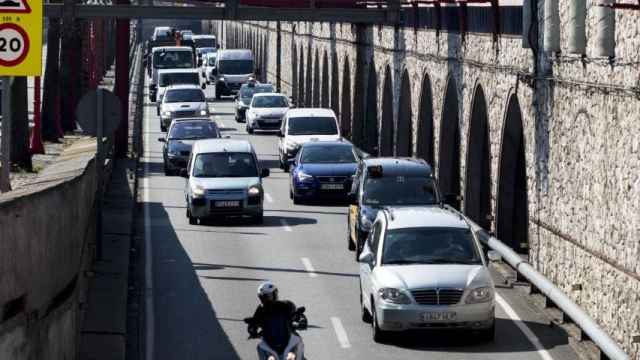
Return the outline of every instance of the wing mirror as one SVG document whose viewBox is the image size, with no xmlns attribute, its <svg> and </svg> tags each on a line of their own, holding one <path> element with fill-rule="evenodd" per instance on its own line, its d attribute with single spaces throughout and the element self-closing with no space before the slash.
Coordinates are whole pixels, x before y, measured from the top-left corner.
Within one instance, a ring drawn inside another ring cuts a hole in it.
<svg viewBox="0 0 640 360">
<path fill-rule="evenodd" d="M 207 86 L 206 83 L 203 83 L 201 86 L 202 89 L 205 90 Z"/>
<path fill-rule="evenodd" d="M 166 142 L 166 139 L 163 137 L 159 137 L 157 140 L 160 142 Z"/>
<path fill-rule="evenodd" d="M 197 63 L 198 68 L 199 67 L 202 66 L 203 63 L 202 59 L 199 59 Z"/>
<path fill-rule="evenodd" d="M 184 178 L 189 178 L 189 176 L 188 172 L 186 168 L 182 168 L 184 169 L 180 169 L 180 171 L 179 175 Z"/>
<path fill-rule="evenodd" d="M 263 178 L 268 177 L 270 174 L 270 170 L 267 168 L 263 168 L 261 171 L 260 177 Z"/>
<path fill-rule="evenodd" d="M 490 262 L 498 262 L 502 260 L 502 256 L 496 251 L 494 250 L 490 250 L 489 252 L 488 250 L 487 256 Z"/>
</svg>

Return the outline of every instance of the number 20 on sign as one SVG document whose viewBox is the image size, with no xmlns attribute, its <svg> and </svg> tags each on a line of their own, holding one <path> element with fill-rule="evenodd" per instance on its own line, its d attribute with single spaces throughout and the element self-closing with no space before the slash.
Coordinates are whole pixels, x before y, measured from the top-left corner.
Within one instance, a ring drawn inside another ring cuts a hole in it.
<svg viewBox="0 0 640 360">
<path fill-rule="evenodd" d="M 0 0 L 0 76 L 40 76 L 42 71 L 42 28 L 43 20 L 42 11 L 43 7 L 42 0 Z"/>
</svg>

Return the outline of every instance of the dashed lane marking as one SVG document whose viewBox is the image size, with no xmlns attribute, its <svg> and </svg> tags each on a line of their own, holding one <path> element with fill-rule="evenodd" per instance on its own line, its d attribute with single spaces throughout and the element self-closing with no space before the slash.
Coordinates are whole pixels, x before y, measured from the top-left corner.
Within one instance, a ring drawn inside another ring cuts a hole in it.
<svg viewBox="0 0 640 360">
<path fill-rule="evenodd" d="M 303 257 L 301 260 L 308 274 L 311 278 L 313 278 L 317 277 L 317 274 L 309 258 Z"/>
<path fill-rule="evenodd" d="M 339 317 L 331 317 L 331 321 L 337 338 L 339 343 L 340 343 L 341 348 L 346 349 L 351 347 L 346 331 Z"/>
<path fill-rule="evenodd" d="M 284 230 L 288 232 L 292 232 L 292 230 L 290 226 L 288 224 L 285 219 L 280 219 L 280 223 L 281 223 Z"/>
</svg>

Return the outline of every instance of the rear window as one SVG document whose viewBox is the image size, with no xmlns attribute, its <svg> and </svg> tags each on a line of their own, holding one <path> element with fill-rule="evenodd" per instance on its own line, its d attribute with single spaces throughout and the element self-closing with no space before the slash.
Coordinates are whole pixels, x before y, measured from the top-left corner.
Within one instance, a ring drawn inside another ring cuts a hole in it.
<svg viewBox="0 0 640 360">
<path fill-rule="evenodd" d="M 196 139 L 215 138 L 219 138 L 220 136 L 217 126 L 212 122 L 196 121 L 198 122 L 186 122 L 182 121 L 174 124 L 171 129 L 169 139 Z"/>
<path fill-rule="evenodd" d="M 204 47 L 211 48 L 215 48 L 217 44 L 217 42 L 215 38 L 196 38 L 194 40 L 196 48 L 206 48 Z"/>
<path fill-rule="evenodd" d="M 196 89 L 176 89 L 170 90 L 165 94 L 165 102 L 168 103 L 191 102 L 205 102 L 205 97 L 203 91 Z"/>
<path fill-rule="evenodd" d="M 338 130 L 336 120 L 332 117 L 294 117 L 288 119 L 288 135 L 338 135 Z"/>
<path fill-rule="evenodd" d="M 253 98 L 252 107 L 257 108 L 285 108 L 289 106 L 286 98 L 282 96 L 259 96 Z"/>
<path fill-rule="evenodd" d="M 164 87 L 172 85 L 181 84 L 194 84 L 198 85 L 200 81 L 199 74 L 197 73 L 163 73 L 165 74 L 160 74 L 159 79 L 159 86 Z"/>
</svg>

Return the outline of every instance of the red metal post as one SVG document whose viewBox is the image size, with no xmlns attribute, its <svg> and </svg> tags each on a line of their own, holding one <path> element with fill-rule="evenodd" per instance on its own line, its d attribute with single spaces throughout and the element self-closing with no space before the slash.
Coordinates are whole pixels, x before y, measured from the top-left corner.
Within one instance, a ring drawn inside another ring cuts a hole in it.
<svg viewBox="0 0 640 360">
<path fill-rule="evenodd" d="M 130 30 L 130 19 L 118 19 L 116 27 L 116 66 L 115 73 L 116 77 L 115 92 L 120 99 L 122 116 L 119 128 L 116 132 L 115 145 L 115 155 L 119 158 L 126 158 L 128 151 L 129 113 L 129 52 Z M 129 0 L 119 0 L 117 4 L 129 4 Z"/>
<path fill-rule="evenodd" d="M 34 78 L 34 127 L 31 134 L 30 141 L 30 154 L 45 154 L 44 147 L 42 142 L 41 119 L 41 80 L 39 76 Z"/>
</svg>

